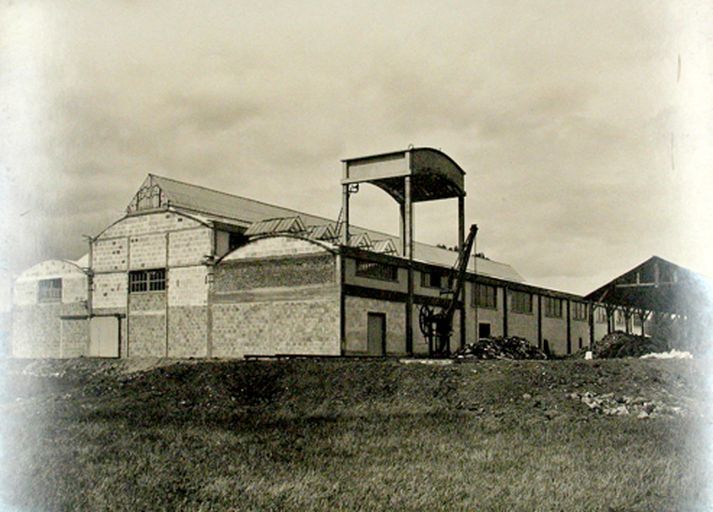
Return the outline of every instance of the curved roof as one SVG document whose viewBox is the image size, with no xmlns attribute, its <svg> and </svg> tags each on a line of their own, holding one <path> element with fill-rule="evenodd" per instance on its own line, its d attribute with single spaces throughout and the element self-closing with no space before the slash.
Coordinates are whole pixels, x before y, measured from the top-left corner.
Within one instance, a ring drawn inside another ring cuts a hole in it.
<svg viewBox="0 0 713 512">
<path fill-rule="evenodd" d="M 388 193 L 398 202 L 403 202 L 405 194 L 403 177 L 411 176 L 411 202 L 417 202 L 465 196 L 464 180 L 465 172 L 453 159 L 441 151 L 433 148 L 423 147 L 387 153 L 347 159 L 343 160 L 344 166 L 343 184 L 366 182 L 374 184 Z"/>
<path fill-rule="evenodd" d="M 325 252 L 336 252 L 336 248 L 334 245 L 321 241 L 308 238 L 300 235 L 282 233 L 273 235 L 265 235 L 251 240 L 246 244 L 237 248 L 223 257 L 219 262 L 220 263 L 246 259 L 272 257 L 270 256 L 279 256 L 320 253 Z"/>
<path fill-rule="evenodd" d="M 25 270 L 20 274 L 16 280 L 18 282 L 60 277 L 72 274 L 77 274 L 77 276 L 85 276 L 84 272 L 77 262 L 66 260 L 51 259 L 40 262 Z"/>
</svg>

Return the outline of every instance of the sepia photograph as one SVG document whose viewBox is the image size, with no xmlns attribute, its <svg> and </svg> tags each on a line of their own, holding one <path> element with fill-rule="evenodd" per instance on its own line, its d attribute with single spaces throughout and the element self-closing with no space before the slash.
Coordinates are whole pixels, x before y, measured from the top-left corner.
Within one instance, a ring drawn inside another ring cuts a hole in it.
<svg viewBox="0 0 713 512">
<path fill-rule="evenodd" d="M 2 0 L 0 12 L 0 511 L 713 511 L 713 3 L 706 0 L 470 0 L 437 1 L 225 0 Z"/>
</svg>

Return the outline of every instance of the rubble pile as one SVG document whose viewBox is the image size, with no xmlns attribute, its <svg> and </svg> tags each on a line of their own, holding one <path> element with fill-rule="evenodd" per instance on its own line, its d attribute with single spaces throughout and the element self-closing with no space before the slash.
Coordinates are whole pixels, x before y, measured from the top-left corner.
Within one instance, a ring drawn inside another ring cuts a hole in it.
<svg viewBox="0 0 713 512">
<path fill-rule="evenodd" d="M 578 391 L 567 395 L 571 399 L 580 401 L 584 404 L 593 412 L 610 416 L 625 416 L 632 415 L 640 419 L 664 416 L 679 416 L 684 414 L 684 409 L 681 407 L 668 405 L 658 400 L 648 400 L 641 397 L 617 396 L 613 393 L 608 393 L 600 395 L 590 392 L 579 393 Z"/>
<path fill-rule="evenodd" d="M 529 359 L 547 359 L 547 355 L 524 338 L 514 336 L 512 337 L 501 337 L 481 338 L 476 342 L 468 345 L 454 353 L 454 357 L 460 359 L 468 358 L 473 359 L 510 359 L 514 360 Z"/>
<path fill-rule="evenodd" d="M 668 347 L 664 345 L 661 341 L 647 337 L 623 333 L 625 332 L 616 331 L 605 336 L 593 345 L 592 350 L 595 358 L 608 358 L 639 357 L 646 354 L 667 351 Z"/>
</svg>

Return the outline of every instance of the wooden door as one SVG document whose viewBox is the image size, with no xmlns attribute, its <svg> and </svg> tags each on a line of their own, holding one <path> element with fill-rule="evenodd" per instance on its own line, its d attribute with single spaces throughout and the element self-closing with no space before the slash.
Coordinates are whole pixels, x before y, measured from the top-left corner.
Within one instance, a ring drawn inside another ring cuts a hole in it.
<svg viewBox="0 0 713 512">
<path fill-rule="evenodd" d="M 385 355 L 386 343 L 386 316 L 382 313 L 368 313 L 367 335 L 368 349 L 369 355 Z"/>
</svg>

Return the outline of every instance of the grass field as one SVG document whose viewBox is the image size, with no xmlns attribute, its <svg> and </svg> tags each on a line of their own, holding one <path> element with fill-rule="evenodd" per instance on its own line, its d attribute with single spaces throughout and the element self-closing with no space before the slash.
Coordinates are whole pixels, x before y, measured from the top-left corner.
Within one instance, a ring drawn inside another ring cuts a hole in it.
<svg viewBox="0 0 713 512">
<path fill-rule="evenodd" d="M 64 362 L 2 361 L 2 455 L 0 507 L 4 510 L 378 510 L 710 510 L 710 417 L 706 410 L 706 365 L 690 361 L 494 361 L 437 366 L 390 361 L 158 362 L 134 372 L 136 363 L 77 360 Z M 644 398 L 682 407 L 683 414 L 644 418 L 598 414 L 569 394 L 586 391 Z"/>
</svg>

